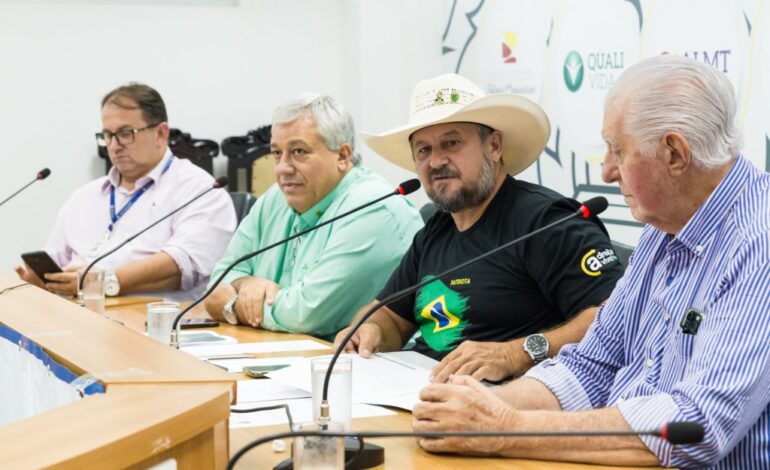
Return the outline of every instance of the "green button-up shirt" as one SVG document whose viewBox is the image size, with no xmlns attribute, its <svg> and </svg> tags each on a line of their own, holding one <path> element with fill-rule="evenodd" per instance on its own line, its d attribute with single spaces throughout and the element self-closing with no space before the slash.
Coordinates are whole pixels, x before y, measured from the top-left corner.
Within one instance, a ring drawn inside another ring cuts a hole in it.
<svg viewBox="0 0 770 470">
<path fill-rule="evenodd" d="M 264 304 L 262 327 L 271 330 L 304 333 L 328 339 L 348 325 L 357 311 L 373 299 L 385 283 L 410 245 L 413 237 L 423 224 L 417 209 L 404 197 L 394 196 L 239 264 L 222 281 L 230 282 L 245 276 L 256 276 L 275 281 L 281 289 L 272 306 Z M 356 165 L 333 190 L 305 213 L 299 214 L 288 205 L 279 187 L 273 184 L 258 200 L 239 226 L 223 257 L 217 264 L 211 276 L 214 280 L 236 259 L 393 191 L 393 187 L 381 177 L 362 167 Z"/>
</svg>

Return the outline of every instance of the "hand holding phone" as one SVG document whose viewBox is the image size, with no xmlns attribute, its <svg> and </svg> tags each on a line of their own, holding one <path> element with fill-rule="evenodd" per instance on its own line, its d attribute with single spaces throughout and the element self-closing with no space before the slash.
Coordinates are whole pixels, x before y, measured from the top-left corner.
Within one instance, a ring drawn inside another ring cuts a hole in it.
<svg viewBox="0 0 770 470">
<path fill-rule="evenodd" d="M 40 280 L 44 283 L 46 282 L 45 274 L 50 273 L 60 273 L 62 270 L 46 251 L 40 251 L 28 252 L 21 255 L 22 258 L 30 270 L 35 273 Z"/>
</svg>

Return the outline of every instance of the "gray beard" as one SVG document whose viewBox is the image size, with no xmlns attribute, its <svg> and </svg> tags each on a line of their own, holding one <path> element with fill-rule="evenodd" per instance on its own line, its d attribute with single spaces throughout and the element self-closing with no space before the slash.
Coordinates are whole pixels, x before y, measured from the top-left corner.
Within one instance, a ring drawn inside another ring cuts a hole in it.
<svg viewBox="0 0 770 470">
<path fill-rule="evenodd" d="M 470 186 L 463 186 L 453 195 L 446 197 L 437 194 L 430 185 L 426 186 L 426 193 L 438 210 L 452 213 L 459 212 L 465 209 L 479 205 L 494 191 L 496 173 L 491 158 L 485 153 L 484 155 L 478 180 Z M 447 171 L 443 169 L 440 169 L 430 173 L 429 178 Z"/>
</svg>

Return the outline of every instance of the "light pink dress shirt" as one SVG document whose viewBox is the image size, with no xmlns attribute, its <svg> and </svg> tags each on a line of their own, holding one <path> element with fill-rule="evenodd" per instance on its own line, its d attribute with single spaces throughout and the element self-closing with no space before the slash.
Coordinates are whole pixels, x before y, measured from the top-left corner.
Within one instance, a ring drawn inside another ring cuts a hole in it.
<svg viewBox="0 0 770 470">
<path fill-rule="evenodd" d="M 133 191 L 128 191 L 119 186 L 120 175 L 113 166 L 107 176 L 99 178 L 77 189 L 59 211 L 55 225 L 44 248 L 61 267 L 76 263 L 87 263 L 183 204 L 202 191 L 213 185 L 213 177 L 187 160 L 175 158 L 168 149 L 163 159 L 147 176 L 138 180 Z M 168 300 L 189 300 L 198 296 L 204 291 L 210 272 L 223 253 L 237 225 L 232 201 L 225 189 L 215 189 L 171 217 L 162 222 L 97 264 L 106 270 L 114 270 L 123 265 L 163 251 L 175 261 L 182 274 L 180 289 L 162 294 Z M 111 221 L 110 210 L 110 187 L 115 186 L 115 206 L 118 213 L 136 191 L 152 180 L 156 181 L 115 224 L 108 240 L 104 242 Z M 163 168 L 170 157 L 173 161 L 164 174 Z"/>
</svg>

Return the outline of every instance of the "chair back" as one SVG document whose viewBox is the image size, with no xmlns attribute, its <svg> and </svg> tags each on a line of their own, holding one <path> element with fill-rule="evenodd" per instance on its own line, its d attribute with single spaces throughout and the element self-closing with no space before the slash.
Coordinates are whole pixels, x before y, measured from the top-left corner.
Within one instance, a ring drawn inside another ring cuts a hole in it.
<svg viewBox="0 0 770 470">
<path fill-rule="evenodd" d="M 230 195 L 232 199 L 236 212 L 237 220 L 239 224 L 248 213 L 256 201 L 256 199 L 251 193 L 247 192 L 231 192 Z"/>
</svg>

